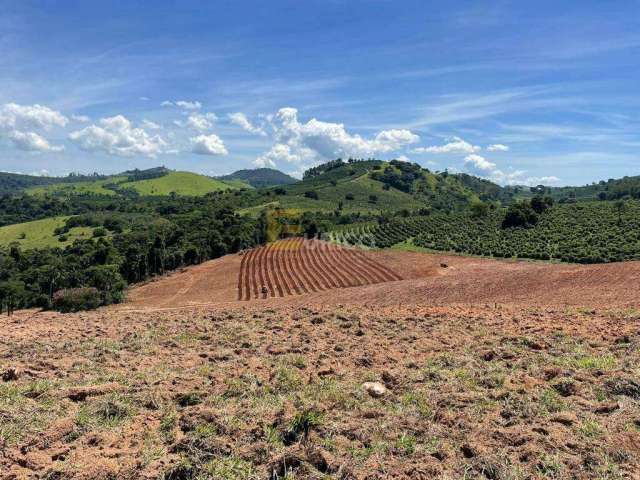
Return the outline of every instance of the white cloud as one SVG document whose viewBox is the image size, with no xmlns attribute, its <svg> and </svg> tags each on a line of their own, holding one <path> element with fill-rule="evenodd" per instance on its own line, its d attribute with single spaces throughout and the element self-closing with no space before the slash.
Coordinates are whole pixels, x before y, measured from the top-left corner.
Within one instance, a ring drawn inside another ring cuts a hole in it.
<svg viewBox="0 0 640 480">
<path fill-rule="evenodd" d="M 261 167 L 270 166 L 275 167 L 277 161 L 283 161 L 289 163 L 299 163 L 305 160 L 311 159 L 314 155 L 313 152 L 307 149 L 299 149 L 297 154 L 292 152 L 292 148 L 288 145 L 279 143 L 272 146 L 272 148 L 266 153 L 260 156 L 253 162 L 256 166 Z"/>
<path fill-rule="evenodd" d="M 263 128 L 253 125 L 248 119 L 244 113 L 240 112 L 228 114 L 228 116 L 231 122 L 232 123 L 239 126 L 244 130 L 248 132 L 263 136 L 266 136 L 266 133 Z"/>
<path fill-rule="evenodd" d="M 82 123 L 86 123 L 90 122 L 91 118 L 85 115 L 71 115 L 71 117 L 74 121 Z"/>
<path fill-rule="evenodd" d="M 293 163 L 310 160 L 318 161 L 343 157 L 363 157 L 392 152 L 418 141 L 420 137 L 407 130 L 388 130 L 379 132 L 373 139 L 366 139 L 359 135 L 347 133 L 343 124 L 323 122 L 313 118 L 306 123 L 299 122 L 297 108 L 286 107 L 279 110 L 275 116 L 268 117 L 274 130 L 275 144 L 270 151 L 258 158 L 256 162 L 264 162 L 282 160 Z"/>
<path fill-rule="evenodd" d="M 12 141 L 17 148 L 27 151 L 46 152 L 59 152 L 65 149 L 63 146 L 54 146 L 49 143 L 47 139 L 34 132 L 29 132 L 13 131 L 8 134 L 8 138 Z"/>
<path fill-rule="evenodd" d="M 213 127 L 213 122 L 217 120 L 217 116 L 213 113 L 202 114 L 196 113 L 192 113 L 189 117 L 185 125 L 198 131 L 203 132 Z"/>
<path fill-rule="evenodd" d="M 161 106 L 174 106 L 184 110 L 198 110 L 202 108 L 202 104 L 198 101 L 187 101 L 183 100 L 175 101 L 170 101 L 166 100 L 161 103 Z"/>
<path fill-rule="evenodd" d="M 470 144 L 459 137 L 453 137 L 449 142 L 444 145 L 440 146 L 419 147 L 412 150 L 413 153 L 434 153 L 438 154 L 445 153 L 463 153 L 472 154 L 481 150 L 481 147 Z"/>
<path fill-rule="evenodd" d="M 54 127 L 65 127 L 70 120 L 59 112 L 42 105 L 21 105 L 14 103 L 8 103 L 0 106 L 0 137 L 8 138 L 16 148 L 26 151 L 39 152 L 58 152 L 64 150 L 64 147 L 51 145 L 48 140 L 34 130 L 43 130 L 47 131 Z"/>
<path fill-rule="evenodd" d="M 531 185 L 555 183 L 559 182 L 559 178 L 553 176 L 533 177 L 525 175 L 527 171 L 521 170 L 510 170 L 506 172 L 498 168 L 496 164 L 487 160 L 482 156 L 475 154 L 471 154 L 464 158 L 465 167 L 468 172 L 490 180 L 496 183 L 504 185 Z"/>
<path fill-rule="evenodd" d="M 72 132 L 69 136 L 70 140 L 77 144 L 82 150 L 95 152 L 100 151 L 113 155 L 124 156 L 142 155 L 153 157 L 164 152 L 168 144 L 158 135 L 149 135 L 143 128 L 135 128 L 127 118 L 121 115 L 100 119 L 99 125 L 92 125 L 81 130 Z"/>
<path fill-rule="evenodd" d="M 487 148 L 488 151 L 509 151 L 510 149 L 511 148 L 506 145 L 500 144 L 491 144 L 493 145 L 489 145 Z"/>
<path fill-rule="evenodd" d="M 0 107 L 0 129 L 10 130 L 24 128 L 41 128 L 47 130 L 55 126 L 65 127 L 69 119 L 59 112 L 38 104 L 30 105 L 20 105 L 13 103 L 9 103 Z"/>
<path fill-rule="evenodd" d="M 150 98 L 145 96 L 141 96 L 140 95 L 139 100 L 144 101 L 149 101 L 150 99 Z"/>
<path fill-rule="evenodd" d="M 221 138 L 214 134 L 208 135 L 201 135 L 190 139 L 192 146 L 192 152 L 201 155 L 227 155 L 228 152 Z"/>
<path fill-rule="evenodd" d="M 404 155 L 401 155 L 397 157 L 396 160 L 404 162 L 411 162 L 411 161 L 408 157 Z"/>
</svg>

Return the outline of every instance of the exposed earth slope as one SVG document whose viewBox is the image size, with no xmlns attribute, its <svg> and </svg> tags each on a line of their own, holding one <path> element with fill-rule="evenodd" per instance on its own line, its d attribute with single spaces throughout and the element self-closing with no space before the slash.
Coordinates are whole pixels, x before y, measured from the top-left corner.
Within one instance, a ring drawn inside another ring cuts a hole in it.
<svg viewBox="0 0 640 480">
<path fill-rule="evenodd" d="M 358 252 L 403 278 L 378 283 L 305 292 L 288 294 L 238 300 L 238 282 L 243 261 L 248 264 L 251 252 L 217 259 L 133 289 L 127 304 L 79 314 L 24 311 L 0 319 L 0 478 L 295 479 L 421 479 L 446 478 L 529 479 L 636 479 L 640 466 L 640 312 L 638 308 L 640 264 L 636 262 L 588 266 L 505 261 L 387 251 Z M 290 257 L 274 263 L 253 262 L 276 279 L 290 263 Z M 293 248 L 282 248 L 279 254 L 292 254 Z"/>
</svg>

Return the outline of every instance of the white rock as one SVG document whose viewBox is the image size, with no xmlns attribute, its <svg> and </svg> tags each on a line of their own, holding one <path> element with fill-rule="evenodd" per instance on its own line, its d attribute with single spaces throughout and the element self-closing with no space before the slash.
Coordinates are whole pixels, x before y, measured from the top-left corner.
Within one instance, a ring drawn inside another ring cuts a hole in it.
<svg viewBox="0 0 640 480">
<path fill-rule="evenodd" d="M 377 398 L 383 396 L 387 392 L 387 388 L 383 384 L 379 382 L 365 382 L 362 386 L 365 391 L 371 396 Z"/>
</svg>

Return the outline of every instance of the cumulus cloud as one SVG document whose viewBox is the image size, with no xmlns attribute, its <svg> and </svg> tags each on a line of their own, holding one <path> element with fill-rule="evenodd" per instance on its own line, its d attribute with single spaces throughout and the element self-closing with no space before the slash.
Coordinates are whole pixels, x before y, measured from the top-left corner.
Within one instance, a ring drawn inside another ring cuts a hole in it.
<svg viewBox="0 0 640 480">
<path fill-rule="evenodd" d="M 277 143 L 266 153 L 258 157 L 253 163 L 259 167 L 275 167 L 277 161 L 281 161 L 291 163 L 299 163 L 305 160 L 312 159 L 314 155 L 312 150 L 306 149 L 298 149 L 296 154 L 289 145 Z"/>
<path fill-rule="evenodd" d="M 8 137 L 16 147 L 24 151 L 45 152 L 59 152 L 64 150 L 64 146 L 54 146 L 49 143 L 49 141 L 40 135 L 34 132 L 24 132 L 15 130 L 9 133 Z"/>
<path fill-rule="evenodd" d="M 491 162 L 487 160 L 483 157 L 479 155 L 475 154 L 470 154 L 464 158 L 465 166 L 469 166 L 475 170 L 479 170 L 483 172 L 488 172 L 496 170 L 496 164 Z"/>
<path fill-rule="evenodd" d="M 439 146 L 419 147 L 412 150 L 412 153 L 434 153 L 438 154 L 451 153 L 463 153 L 472 154 L 481 150 L 481 147 L 473 145 L 458 137 L 452 137 L 449 142 L 444 145 Z"/>
<path fill-rule="evenodd" d="M 8 103 L 0 106 L 0 137 L 7 137 L 15 147 L 21 150 L 35 152 L 61 152 L 65 147 L 51 145 L 49 141 L 40 134 L 32 130 L 43 130 L 47 131 L 55 127 L 65 127 L 70 120 L 59 112 L 42 105 L 21 105 L 14 103 Z"/>
<path fill-rule="evenodd" d="M 183 124 L 198 131 L 203 132 L 213 127 L 213 122 L 217 120 L 217 116 L 213 113 L 200 114 L 198 113 L 192 113 L 188 118 L 185 124 Z"/>
<path fill-rule="evenodd" d="M 92 125 L 80 130 L 72 132 L 69 136 L 70 140 L 77 144 L 82 150 L 94 152 L 104 152 L 111 155 L 124 156 L 142 155 L 153 157 L 165 151 L 167 144 L 159 135 L 149 135 L 144 129 L 134 127 L 128 119 L 122 115 L 100 119 L 99 125 Z"/>
<path fill-rule="evenodd" d="M 552 176 L 535 177 L 531 176 L 527 176 L 525 170 L 510 170 L 506 171 L 502 170 L 494 163 L 477 154 L 470 154 L 464 158 L 465 168 L 468 172 L 481 177 L 486 178 L 496 183 L 504 185 L 527 185 L 550 184 L 559 182 L 559 178 Z"/>
<path fill-rule="evenodd" d="M 198 101 L 187 101 L 183 100 L 175 101 L 170 101 L 166 100 L 161 103 L 161 106 L 174 106 L 181 109 L 186 110 L 194 111 L 195 110 L 199 110 L 202 108 L 202 104 Z"/>
<path fill-rule="evenodd" d="M 492 144 L 494 145 L 489 145 L 487 148 L 488 151 L 509 151 L 510 149 L 507 145 L 499 144 Z"/>
<path fill-rule="evenodd" d="M 411 162 L 411 160 L 405 155 L 401 155 L 397 157 L 396 160 L 403 162 Z"/>
<path fill-rule="evenodd" d="M 210 134 L 208 135 L 201 135 L 191 138 L 190 140 L 192 144 L 192 152 L 201 155 L 227 155 L 228 152 L 221 138 L 214 134 Z"/>
<path fill-rule="evenodd" d="M 65 127 L 69 119 L 59 112 L 38 104 L 30 105 L 20 105 L 13 103 L 4 104 L 0 109 L 0 127 L 7 130 L 31 128 L 39 128 L 47 130 L 55 126 Z"/>
<path fill-rule="evenodd" d="M 238 112 L 227 115 L 232 123 L 240 127 L 244 130 L 251 133 L 263 136 L 266 136 L 266 133 L 263 128 L 254 125 L 250 122 L 245 114 L 241 112 Z"/>
<path fill-rule="evenodd" d="M 270 151 L 258 158 L 255 162 L 270 164 L 280 161 L 295 163 L 309 160 L 318 161 L 343 157 L 364 157 L 382 153 L 389 153 L 419 141 L 419 137 L 408 130 L 387 130 L 379 132 L 375 137 L 368 139 L 356 134 L 351 134 L 347 132 L 343 124 L 324 122 L 314 118 L 303 124 L 298 119 L 298 109 L 288 107 L 279 109 L 276 115 L 268 118 L 274 130 L 275 144 Z"/>
</svg>

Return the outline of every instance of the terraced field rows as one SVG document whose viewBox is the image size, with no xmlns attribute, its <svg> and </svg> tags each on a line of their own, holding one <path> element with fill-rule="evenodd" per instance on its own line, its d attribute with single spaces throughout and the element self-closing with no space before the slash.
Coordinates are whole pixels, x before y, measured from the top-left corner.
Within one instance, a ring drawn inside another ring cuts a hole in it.
<svg viewBox="0 0 640 480">
<path fill-rule="evenodd" d="M 336 288 L 342 288 L 400 280 L 401 276 L 370 258 L 365 253 L 355 249 L 347 248 L 317 240 L 306 240 L 302 238 L 290 238 L 248 251 L 243 255 L 238 280 L 238 300 L 245 300 L 303 294 Z"/>
</svg>

